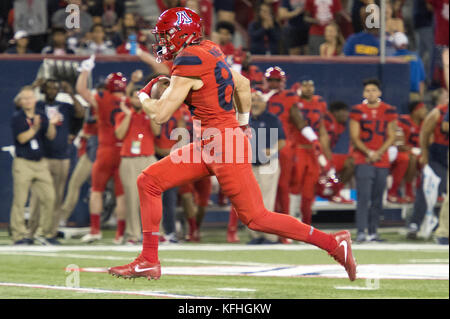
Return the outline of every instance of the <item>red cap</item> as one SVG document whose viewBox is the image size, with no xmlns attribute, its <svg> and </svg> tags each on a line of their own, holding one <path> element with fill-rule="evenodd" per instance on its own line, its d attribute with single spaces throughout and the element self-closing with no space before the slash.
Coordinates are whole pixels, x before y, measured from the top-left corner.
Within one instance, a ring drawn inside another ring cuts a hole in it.
<svg viewBox="0 0 450 319">
<path fill-rule="evenodd" d="M 120 72 L 115 72 L 117 73 L 112 73 L 108 75 L 105 81 L 105 87 L 108 91 L 113 92 L 126 92 L 127 82 L 127 80 L 125 76 Z"/>
<path fill-rule="evenodd" d="M 277 79 L 282 80 L 286 79 L 286 75 L 284 71 L 279 67 L 277 66 L 273 66 L 275 67 L 271 67 L 266 70 L 264 75 L 266 79 Z"/>
</svg>

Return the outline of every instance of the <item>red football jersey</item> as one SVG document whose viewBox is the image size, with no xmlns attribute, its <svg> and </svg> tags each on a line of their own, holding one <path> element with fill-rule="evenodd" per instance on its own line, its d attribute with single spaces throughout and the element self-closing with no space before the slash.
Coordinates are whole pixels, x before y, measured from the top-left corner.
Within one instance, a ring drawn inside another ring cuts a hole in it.
<svg viewBox="0 0 450 319">
<path fill-rule="evenodd" d="M 340 136 L 346 129 L 346 125 L 339 123 L 331 112 L 327 111 L 326 111 L 323 117 L 324 125 L 330 139 L 330 147 L 331 149 L 335 147 L 338 141 Z"/>
<path fill-rule="evenodd" d="M 297 103 L 298 103 L 299 99 L 298 95 L 294 92 L 289 90 L 282 90 L 272 95 L 269 99 L 267 103 L 267 110 L 278 117 L 282 123 L 285 134 L 286 139 L 289 139 L 290 111 L 290 108 Z"/>
<path fill-rule="evenodd" d="M 150 156 L 155 153 L 154 146 L 154 135 L 151 129 L 150 119 L 146 113 L 142 111 L 137 113 L 133 108 L 132 110 L 131 121 L 127 132 L 123 140 L 123 144 L 119 155 L 128 157 L 143 156 Z M 116 128 L 119 126 L 125 117 L 125 113 L 121 112 L 116 114 L 115 119 L 115 124 Z"/>
<path fill-rule="evenodd" d="M 225 56 L 217 45 L 209 40 L 205 40 L 199 44 L 186 47 L 174 60 L 172 71 L 172 76 L 199 77 L 203 82 L 203 87 L 196 91 L 191 90 L 185 101 L 193 115 L 193 119 L 201 121 L 202 131 L 206 128 L 212 127 L 222 130 L 226 128 L 234 128 L 239 126 L 233 104 L 233 100 L 234 84 L 230 68 L 225 61 Z"/>
<path fill-rule="evenodd" d="M 448 110 L 448 105 L 447 104 L 443 105 L 440 105 L 435 108 L 439 108 L 440 115 L 439 119 L 436 125 L 434 132 L 434 138 L 433 143 L 440 144 L 440 145 L 449 146 L 449 137 L 448 133 L 442 131 L 442 123 L 446 113 Z"/>
<path fill-rule="evenodd" d="M 173 145 L 177 143 L 177 140 L 171 140 L 170 137 L 172 130 L 178 127 L 178 123 L 184 112 L 183 110 L 183 106 L 182 106 L 176 110 L 168 121 L 161 125 L 161 130 L 160 135 L 155 138 L 155 144 L 158 148 L 165 149 L 171 149 Z"/>
<path fill-rule="evenodd" d="M 114 122 L 116 113 L 121 112 L 120 105 L 120 99 L 108 91 L 105 90 L 104 92 L 98 93 L 94 96 L 98 104 L 97 117 L 99 147 L 104 146 L 119 146 L 121 145 L 120 141 L 116 138 L 114 131 Z"/>
<path fill-rule="evenodd" d="M 381 101 L 377 108 L 370 108 L 365 104 L 361 104 L 354 106 L 350 113 L 350 118 L 360 123 L 360 137 L 365 146 L 372 150 L 378 150 L 384 143 L 387 137 L 387 131 L 388 123 L 397 120 L 397 113 L 395 107 L 389 105 Z M 355 149 L 353 153 L 355 164 L 362 164 L 366 163 L 366 155 Z M 380 161 L 372 164 L 377 167 L 390 167 L 390 166 L 387 150 L 383 155 Z"/>
<path fill-rule="evenodd" d="M 307 123 L 307 125 L 311 127 L 319 137 L 320 124 L 321 125 L 323 119 L 323 115 L 327 110 L 327 106 L 325 102 L 322 97 L 316 95 L 309 101 L 303 98 L 299 98 L 299 101 L 296 106 L 298 107 Z M 301 134 L 300 130 L 291 123 L 291 131 L 290 135 L 295 144 L 298 145 L 310 144 L 312 143 Z"/>
<path fill-rule="evenodd" d="M 400 114 L 397 123 L 398 127 L 403 131 L 404 136 L 406 145 L 410 146 L 411 147 L 420 147 L 419 142 L 419 137 L 421 126 L 422 125 L 418 125 L 412 120 L 410 115 L 406 114 L 402 114 L 401 116 Z"/>
</svg>

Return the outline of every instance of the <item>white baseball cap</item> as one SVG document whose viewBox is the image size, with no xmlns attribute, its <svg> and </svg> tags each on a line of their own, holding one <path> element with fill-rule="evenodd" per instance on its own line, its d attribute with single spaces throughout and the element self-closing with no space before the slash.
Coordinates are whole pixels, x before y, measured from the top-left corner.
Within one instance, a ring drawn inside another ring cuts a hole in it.
<svg viewBox="0 0 450 319">
<path fill-rule="evenodd" d="M 393 40 L 395 47 L 397 47 L 398 48 L 408 44 L 409 43 L 408 38 L 404 33 L 400 32 L 395 32 L 393 36 Z"/>
<path fill-rule="evenodd" d="M 17 31 L 14 35 L 14 40 L 18 40 L 22 38 L 28 37 L 28 33 L 27 32 L 23 30 L 21 30 Z"/>
</svg>

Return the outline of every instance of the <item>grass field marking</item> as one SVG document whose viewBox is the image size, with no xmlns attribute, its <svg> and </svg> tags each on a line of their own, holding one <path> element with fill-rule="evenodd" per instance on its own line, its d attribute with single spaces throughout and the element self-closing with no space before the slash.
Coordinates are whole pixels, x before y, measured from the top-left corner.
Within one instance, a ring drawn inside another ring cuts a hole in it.
<svg viewBox="0 0 450 319">
<path fill-rule="evenodd" d="M 34 252 L 4 252 L 0 251 L 0 254 L 5 255 L 18 255 L 22 256 L 45 257 L 65 258 L 86 259 L 109 260 L 130 260 L 131 257 L 108 256 L 89 255 L 75 254 L 54 253 Z"/>
<path fill-rule="evenodd" d="M 449 259 L 448 258 L 446 259 L 417 259 L 399 260 L 402 262 L 407 261 L 405 262 L 412 263 L 449 263 Z"/>
<path fill-rule="evenodd" d="M 175 251 L 179 250 L 186 251 L 265 251 L 269 250 L 284 251 L 292 251 L 321 250 L 315 246 L 304 244 L 280 245 L 259 245 L 205 244 L 192 244 L 177 244 L 163 245 L 159 246 L 159 251 Z M 132 252 L 138 253 L 142 250 L 142 246 L 127 246 L 105 245 L 81 245 L 73 246 L 69 245 L 53 246 L 14 246 L 0 246 L 0 252 L 13 251 L 51 252 L 74 251 L 88 251 L 92 252 L 97 251 Z M 377 244 L 371 245 L 359 244 L 353 244 L 352 249 L 355 251 L 363 250 L 368 251 L 412 251 L 437 252 L 448 251 L 448 246 L 433 244 Z"/>
<path fill-rule="evenodd" d="M 223 291 L 229 291 L 246 292 L 256 292 L 256 289 L 246 288 L 239 288 L 227 287 L 223 287 L 221 288 L 216 288 L 216 290 Z"/>
<path fill-rule="evenodd" d="M 38 284 L 14 283 L 6 282 L 0 282 L 0 286 L 7 287 L 38 289 L 60 290 L 87 293 L 109 294 L 124 295 L 147 296 L 152 297 L 171 298 L 194 299 L 219 299 L 221 298 L 206 296 L 199 296 L 189 295 L 173 294 L 164 292 L 142 291 L 113 290 L 100 289 L 96 288 L 83 288 L 59 286 L 48 285 Z"/>
<path fill-rule="evenodd" d="M 17 255 L 24 256 L 43 257 L 66 258 L 84 259 L 105 260 L 117 260 L 130 261 L 133 257 L 106 256 L 76 254 L 56 253 L 27 252 L 4 252 L 0 251 L 0 255 Z M 291 266 L 289 265 L 264 263 L 241 261 L 232 261 L 214 260 L 192 259 L 170 258 L 160 258 L 161 262 L 188 263 L 202 264 L 213 265 L 225 265 L 258 266 Z"/>
<path fill-rule="evenodd" d="M 333 288 L 340 290 L 378 290 L 378 288 L 371 287 L 357 286 L 336 286 Z"/>
</svg>

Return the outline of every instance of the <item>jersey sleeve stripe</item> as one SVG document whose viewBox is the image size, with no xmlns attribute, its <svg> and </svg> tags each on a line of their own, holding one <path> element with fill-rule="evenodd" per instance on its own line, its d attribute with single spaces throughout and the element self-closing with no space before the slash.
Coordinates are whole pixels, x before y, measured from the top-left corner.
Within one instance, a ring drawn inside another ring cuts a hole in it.
<svg viewBox="0 0 450 319">
<path fill-rule="evenodd" d="M 181 57 L 177 57 L 174 62 L 174 66 L 185 65 L 189 66 L 194 65 L 201 65 L 202 63 L 201 59 L 199 57 L 195 56 L 179 56 Z"/>
</svg>

